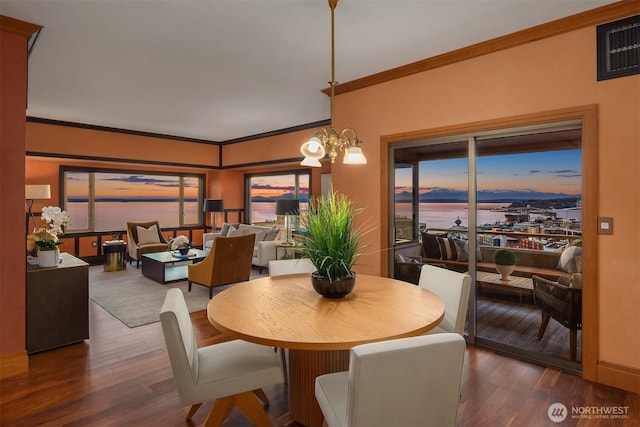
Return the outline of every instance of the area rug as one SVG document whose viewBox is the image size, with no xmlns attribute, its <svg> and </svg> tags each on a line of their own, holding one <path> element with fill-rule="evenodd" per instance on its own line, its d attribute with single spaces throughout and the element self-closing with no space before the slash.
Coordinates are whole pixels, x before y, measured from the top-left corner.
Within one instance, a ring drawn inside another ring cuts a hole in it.
<svg viewBox="0 0 640 427">
<path fill-rule="evenodd" d="M 89 298 L 127 326 L 131 328 L 159 321 L 159 315 L 167 290 L 171 288 L 179 288 L 183 293 L 190 312 L 205 310 L 209 300 L 209 288 L 193 284 L 191 292 L 188 292 L 188 280 L 166 284 L 161 284 L 142 276 L 141 269 L 137 269 L 133 266 L 127 266 L 127 270 L 110 272 L 105 272 L 102 265 L 89 267 Z M 213 294 L 215 295 L 232 285 L 213 288 Z M 260 276 L 257 271 L 252 271 L 252 279 Z"/>
</svg>

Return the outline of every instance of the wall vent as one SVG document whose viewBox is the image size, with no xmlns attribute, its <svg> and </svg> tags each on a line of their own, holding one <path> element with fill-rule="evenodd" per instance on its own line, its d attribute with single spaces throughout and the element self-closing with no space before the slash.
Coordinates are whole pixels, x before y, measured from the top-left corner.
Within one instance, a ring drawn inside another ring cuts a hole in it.
<svg viewBox="0 0 640 427">
<path fill-rule="evenodd" d="M 640 15 L 636 15 L 628 18 L 597 26 L 597 79 L 598 81 L 631 75 L 640 74 Z"/>
</svg>

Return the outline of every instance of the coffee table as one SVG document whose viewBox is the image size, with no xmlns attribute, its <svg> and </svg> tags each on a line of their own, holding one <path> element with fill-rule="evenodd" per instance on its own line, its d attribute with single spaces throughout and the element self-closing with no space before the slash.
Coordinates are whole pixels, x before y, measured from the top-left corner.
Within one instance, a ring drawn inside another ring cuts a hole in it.
<svg viewBox="0 0 640 427">
<path fill-rule="evenodd" d="M 184 261 L 190 261 L 194 263 L 201 261 L 206 257 L 207 253 L 202 250 L 196 249 L 190 249 L 188 255 L 184 256 L 180 255 L 177 251 L 149 253 L 142 255 L 142 274 L 147 277 L 159 283 L 164 284 L 172 282 L 184 280 L 188 277 L 188 269 Z M 177 266 L 176 263 L 182 263 Z"/>
<path fill-rule="evenodd" d="M 509 276 L 510 281 L 503 281 L 500 274 L 478 271 L 476 274 L 476 279 L 478 287 L 484 287 L 502 291 L 517 293 L 521 304 L 523 301 L 523 296 L 533 296 L 533 282 L 531 278 L 515 276 Z"/>
</svg>

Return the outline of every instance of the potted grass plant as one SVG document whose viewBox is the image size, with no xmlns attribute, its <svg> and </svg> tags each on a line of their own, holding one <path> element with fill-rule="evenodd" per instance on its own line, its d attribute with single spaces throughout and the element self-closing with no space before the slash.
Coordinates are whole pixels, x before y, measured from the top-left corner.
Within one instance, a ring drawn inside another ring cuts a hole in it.
<svg viewBox="0 0 640 427">
<path fill-rule="evenodd" d="M 496 266 L 496 270 L 501 274 L 501 281 L 509 281 L 509 275 L 514 271 L 517 260 L 516 254 L 510 249 L 501 248 L 496 250 L 493 255 L 493 260 Z"/>
<path fill-rule="evenodd" d="M 303 256 L 310 259 L 318 271 L 311 274 L 312 285 L 319 294 L 328 298 L 340 298 L 349 294 L 355 285 L 356 275 L 352 269 L 364 248 L 361 239 L 367 231 L 355 225 L 355 218 L 362 210 L 354 207 L 352 202 L 344 195 L 331 191 L 328 195 L 310 200 L 308 214 L 302 218 L 302 223 L 306 231 L 303 235 L 301 248 Z"/>
</svg>

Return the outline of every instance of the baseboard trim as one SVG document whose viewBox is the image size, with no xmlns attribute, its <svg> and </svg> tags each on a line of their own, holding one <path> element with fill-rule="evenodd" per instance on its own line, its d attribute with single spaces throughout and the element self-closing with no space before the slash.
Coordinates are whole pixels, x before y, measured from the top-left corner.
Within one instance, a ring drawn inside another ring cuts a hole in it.
<svg viewBox="0 0 640 427">
<path fill-rule="evenodd" d="M 29 365 L 28 357 L 26 351 L 15 354 L 0 357 L 0 379 L 3 379 L 27 372 Z"/>
<path fill-rule="evenodd" d="M 603 384 L 611 386 L 636 393 L 640 393 L 640 370 L 619 365 L 600 361 L 597 366 L 597 382 Z"/>
</svg>

